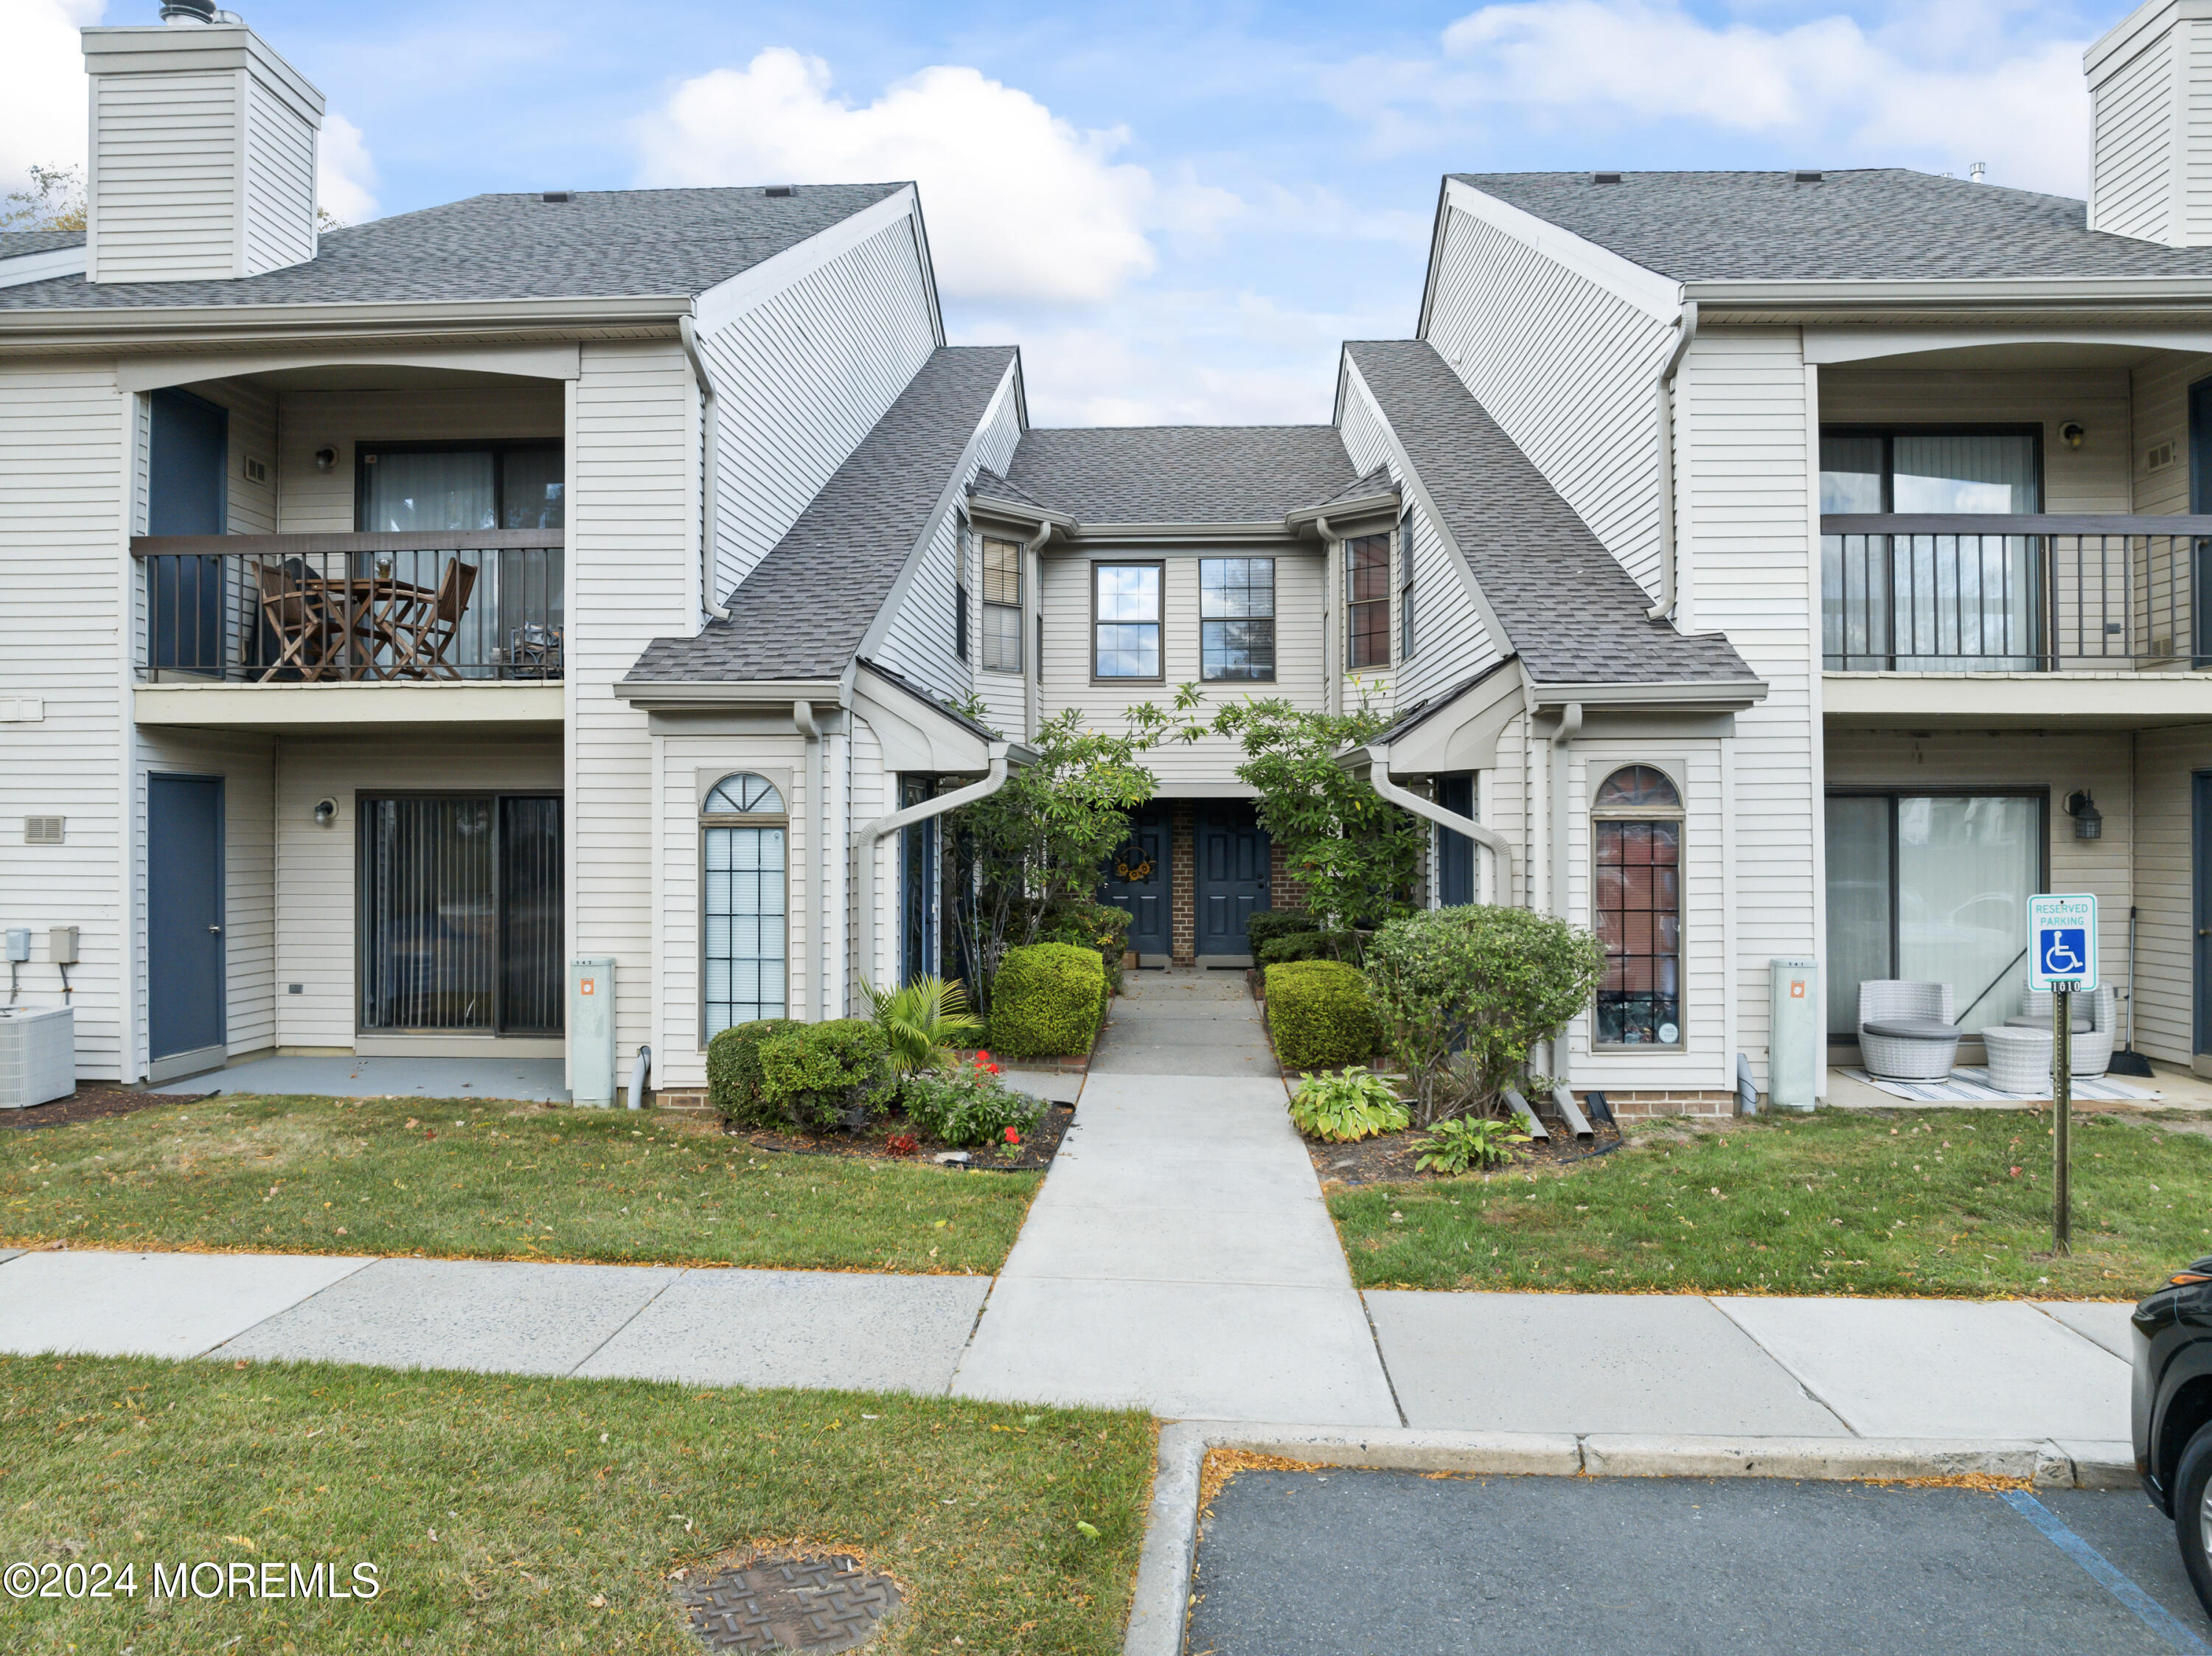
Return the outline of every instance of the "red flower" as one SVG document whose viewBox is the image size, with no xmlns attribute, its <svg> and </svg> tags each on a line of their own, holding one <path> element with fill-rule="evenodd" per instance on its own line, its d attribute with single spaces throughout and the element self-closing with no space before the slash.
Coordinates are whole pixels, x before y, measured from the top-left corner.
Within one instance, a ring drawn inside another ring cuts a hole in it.
<svg viewBox="0 0 2212 1656">
<path fill-rule="evenodd" d="M 987 1064 L 991 1060 L 991 1055 L 988 1050 L 979 1049 L 975 1055 L 976 1059 L 979 1064 Z"/>
<path fill-rule="evenodd" d="M 985 1066 L 990 1074 L 995 1076 L 1002 1073 L 1001 1067 L 994 1063 Z"/>
<path fill-rule="evenodd" d="M 1005 1141 L 1011 1145 L 1018 1145 L 1021 1142 L 1020 1135 L 1017 1128 L 1010 1125 L 1005 1131 Z"/>
<path fill-rule="evenodd" d="M 887 1140 L 887 1146 L 893 1154 L 902 1156 L 915 1154 L 918 1147 L 918 1140 L 912 1134 L 894 1134 Z"/>
</svg>

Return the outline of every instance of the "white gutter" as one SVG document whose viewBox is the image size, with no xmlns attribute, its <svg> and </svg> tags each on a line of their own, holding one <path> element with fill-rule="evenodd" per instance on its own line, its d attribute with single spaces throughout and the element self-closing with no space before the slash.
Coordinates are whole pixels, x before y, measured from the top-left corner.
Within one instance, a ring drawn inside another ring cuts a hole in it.
<svg viewBox="0 0 2212 1656">
<path fill-rule="evenodd" d="M 1660 509 L 1660 597 L 1647 610 L 1647 617 L 1655 620 L 1667 619 L 1677 602 L 1677 525 L 1674 459 L 1673 390 L 1676 374 L 1698 329 L 1698 310 L 1697 300 L 1685 299 L 1676 322 L 1677 337 L 1655 385 L 1659 446 L 1658 462 Z"/>
<path fill-rule="evenodd" d="M 1010 743 L 995 741 L 989 745 L 988 772 L 981 781 L 888 814 L 862 826 L 854 835 L 852 855 L 859 895 L 860 958 L 864 982 L 870 980 L 874 971 L 877 938 L 878 846 L 886 835 L 988 797 L 1000 790 L 1010 777 Z"/>
<path fill-rule="evenodd" d="M 808 832 L 816 843 L 810 847 L 810 859 L 817 877 L 812 907 L 815 958 L 810 962 L 812 987 L 805 998 L 818 1019 L 823 1004 L 828 932 L 826 889 L 827 813 L 822 799 L 823 773 L 823 735 L 810 702 L 803 700 L 793 703 L 793 717 L 796 729 L 805 739 Z"/>
<path fill-rule="evenodd" d="M 679 339 L 701 392 L 702 440 L 701 538 L 702 608 L 714 619 L 728 621 L 731 611 L 715 600 L 715 571 L 719 532 L 719 407 L 711 380 L 697 347 L 696 323 L 689 316 L 679 318 Z"/>
<path fill-rule="evenodd" d="M 1420 817 L 1469 839 L 1490 851 L 1498 860 L 1503 877 L 1498 883 L 1506 906 L 1515 906 L 1514 858 L 1511 844 L 1492 829 L 1395 784 L 1389 777 L 1389 744 L 1370 743 L 1362 749 L 1370 761 L 1368 779 L 1381 798 Z"/>
</svg>

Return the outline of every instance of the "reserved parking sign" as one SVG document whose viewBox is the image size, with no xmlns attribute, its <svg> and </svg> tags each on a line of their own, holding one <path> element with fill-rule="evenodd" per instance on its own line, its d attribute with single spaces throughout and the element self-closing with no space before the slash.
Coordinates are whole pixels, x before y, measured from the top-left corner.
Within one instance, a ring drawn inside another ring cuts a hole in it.
<svg viewBox="0 0 2212 1656">
<path fill-rule="evenodd" d="M 2028 954 L 2030 989 L 2046 992 L 2063 987 L 2076 992 L 2093 991 L 2098 986 L 2096 897 L 2086 895 L 2036 895 L 2028 902 Z"/>
</svg>

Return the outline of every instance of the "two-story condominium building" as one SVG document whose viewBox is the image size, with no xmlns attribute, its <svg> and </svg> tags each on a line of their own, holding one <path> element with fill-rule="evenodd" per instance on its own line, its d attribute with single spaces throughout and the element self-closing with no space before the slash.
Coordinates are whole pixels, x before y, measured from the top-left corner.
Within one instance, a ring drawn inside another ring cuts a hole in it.
<svg viewBox="0 0 2212 1656">
<path fill-rule="evenodd" d="M 2212 229 L 2193 229 L 2191 18 L 2149 6 L 2090 53 L 2100 143 L 2092 204 L 1905 172 L 1455 176 L 1444 180 L 1415 337 L 1346 344 L 1329 424 L 1249 428 L 1032 428 L 1017 349 L 946 345 L 917 191 L 898 184 L 489 196 L 319 235 L 311 182 L 320 96 L 242 24 L 86 30 L 92 94 L 88 229 L 0 241 L 0 923 L 33 929 L 26 993 L 58 997 L 46 928 L 78 927 L 70 985 L 85 1076 L 174 1077 L 267 1050 L 551 1057 L 608 1007 L 621 1063 L 649 1045 L 659 1089 L 696 1091 L 712 1034 L 749 1017 L 842 1016 L 874 985 L 939 968 L 949 889 L 942 813 L 1000 784 L 1042 723 L 1073 708 L 1100 725 L 1182 684 L 1334 708 L 1371 696 L 1395 723 L 1343 761 L 1436 827 L 1422 900 L 1523 903 L 1598 929 L 1612 954 L 1605 983 L 1545 1067 L 1620 1104 L 1730 1108 L 1741 1075 L 1766 1087 L 1775 961 L 1814 969 L 1843 1038 L 1863 978 L 1941 978 L 1971 1027 L 2016 1010 L 2024 896 L 2044 888 L 2099 892 L 2111 962 L 2136 953 L 2136 1046 L 2179 1065 L 2199 1050 L 2198 767 L 2212 774 L 2212 636 L 2197 621 L 2198 428 L 2212 417 Z M 1158 796 L 1102 880 L 1144 962 L 1241 963 L 1249 913 L 1294 897 L 1222 739 L 1157 749 Z M 1790 1088 L 1820 1085 L 1817 1045 Z"/>
</svg>

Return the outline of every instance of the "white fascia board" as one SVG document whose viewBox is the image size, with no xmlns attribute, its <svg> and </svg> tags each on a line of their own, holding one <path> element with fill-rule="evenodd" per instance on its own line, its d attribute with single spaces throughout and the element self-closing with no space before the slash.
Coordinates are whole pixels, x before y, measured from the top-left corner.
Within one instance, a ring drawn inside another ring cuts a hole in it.
<svg viewBox="0 0 2212 1656">
<path fill-rule="evenodd" d="M 2134 10 L 2084 50 L 2082 60 L 2085 76 L 2094 81 L 2104 64 L 2133 56 L 2175 22 L 2212 18 L 2212 0 L 2153 0 Z"/>
<path fill-rule="evenodd" d="M 503 335 L 659 327 L 673 337 L 679 318 L 690 314 L 694 300 L 689 294 L 617 297 L 235 306 L 97 306 L 0 310 L 0 350 L 51 349 L 57 346 L 146 352 L 203 343 L 219 345 L 246 341 L 288 343 L 388 337 L 495 339 Z"/>
<path fill-rule="evenodd" d="M 1655 706 L 1677 710 L 1690 707 L 1735 711 L 1765 699 L 1769 687 L 1759 680 L 1585 683 L 1550 682 L 1531 679 L 1528 683 L 1531 697 L 1537 708 L 1553 708 L 1572 705 L 1620 707 Z"/>
<path fill-rule="evenodd" d="M 81 244 L 72 247 L 65 247 L 0 258 L 0 289 L 61 276 L 84 275 L 88 267 L 88 245 Z"/>
<path fill-rule="evenodd" d="M 2212 311 L 2212 274 L 2170 276 L 2039 277 L 1978 279 L 1725 281 L 1692 282 L 1682 291 L 1700 305 L 1701 321 L 1710 323 L 1733 312 L 1756 322 L 1761 311 L 1923 312 L 1952 318 L 1963 310 L 2001 314 L 2010 309 L 2095 311 L 2099 309 Z"/>
<path fill-rule="evenodd" d="M 1297 538 L 1282 519 L 1215 523 L 1193 522 L 1121 523 L 1077 521 L 1066 537 L 1071 543 L 1081 543 L 1095 549 L 1119 544 L 1143 545 L 1182 543 L 1286 543 Z"/>
<path fill-rule="evenodd" d="M 700 293 L 692 312 L 699 331 L 711 334 L 729 325 L 769 299 L 897 221 L 912 217 L 918 209 L 915 188 L 909 185 L 799 243 Z M 932 307 L 934 312 L 934 290 L 932 283 Z"/>
<path fill-rule="evenodd" d="M 982 438 L 1017 387 L 1012 359 L 975 426 L 957 464 L 941 488 L 939 497 L 854 654 L 857 658 L 872 658 L 880 647 L 893 619 L 904 603 L 918 568 L 935 537 L 939 525 L 963 497 L 967 483 L 980 464 L 978 452 Z"/>
<path fill-rule="evenodd" d="M 825 707 L 840 707 L 847 701 L 846 688 L 836 680 L 668 681 L 623 679 L 610 687 L 616 699 L 646 710 L 689 711 L 755 707 L 788 709 L 793 702 L 802 700 Z"/>
<path fill-rule="evenodd" d="M 1439 246 L 1445 224 L 1443 211 L 1461 210 L 1521 242 L 1558 265 L 1613 294 L 1663 324 L 1673 324 L 1680 315 L 1686 290 L 1683 283 L 1650 270 L 1560 227 L 1455 179 L 1447 179 L 1437 230 Z M 1428 318 L 1425 304 L 1419 336 L 1425 338 Z"/>
<path fill-rule="evenodd" d="M 1804 361 L 1811 364 L 1836 364 L 1919 353 L 1997 345 L 2062 343 L 2106 345 L 2143 349 L 2212 355 L 2212 325 L 2191 329 L 2103 329 L 2059 325 L 2042 329 L 1979 329 L 1960 328 L 1888 329 L 1875 327 L 1804 328 L 1803 336 Z"/>
<path fill-rule="evenodd" d="M 378 350 L 337 349 L 325 350 L 132 356 L 118 364 L 118 389 L 129 393 L 210 379 L 300 368 L 360 366 L 430 368 L 561 380 L 580 378 L 580 345 L 573 343 L 416 350 L 401 349 Z"/>
</svg>

